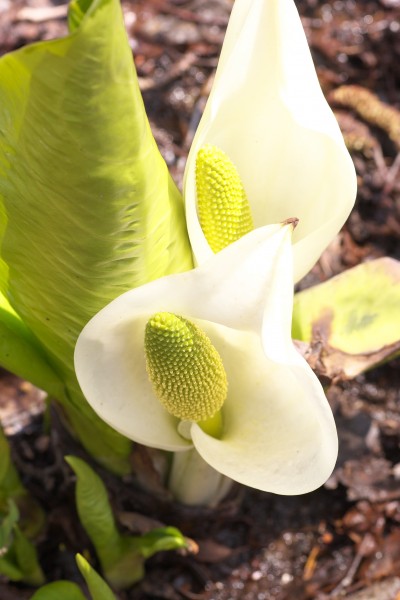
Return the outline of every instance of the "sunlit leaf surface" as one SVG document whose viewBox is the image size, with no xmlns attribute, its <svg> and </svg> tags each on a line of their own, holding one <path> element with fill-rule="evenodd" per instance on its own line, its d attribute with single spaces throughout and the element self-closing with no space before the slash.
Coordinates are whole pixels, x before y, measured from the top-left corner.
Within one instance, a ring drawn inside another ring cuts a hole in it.
<svg viewBox="0 0 400 600">
<path fill-rule="evenodd" d="M 191 252 L 187 241 L 181 198 L 156 147 L 145 113 L 123 21 L 119 0 L 74 0 L 70 14 L 70 35 L 63 39 L 31 45 L 4 56 L 0 61 L 0 187 L 1 240 L 0 283 L 4 295 L 45 350 L 51 366 L 67 385 L 67 402 L 72 400 L 69 416 L 84 443 L 95 455 L 127 454 L 128 443 L 103 425 L 100 437 L 92 424 L 99 422 L 82 397 L 73 369 L 73 349 L 80 330 L 97 311 L 122 292 L 168 273 L 191 268 Z M 86 423 L 81 420 L 82 410 L 87 415 Z"/>
<path fill-rule="evenodd" d="M 353 377 L 365 370 L 397 354 L 400 350 L 400 262 L 390 258 L 383 258 L 367 262 L 345 272 L 320 285 L 304 291 L 295 296 L 293 320 L 293 338 L 307 342 L 321 344 L 321 359 L 329 376 Z"/>
</svg>

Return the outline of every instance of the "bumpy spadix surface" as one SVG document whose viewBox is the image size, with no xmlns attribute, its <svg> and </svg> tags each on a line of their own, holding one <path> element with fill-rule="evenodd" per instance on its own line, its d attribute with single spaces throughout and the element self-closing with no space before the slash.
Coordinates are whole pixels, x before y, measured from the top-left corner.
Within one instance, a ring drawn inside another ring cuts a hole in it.
<svg viewBox="0 0 400 600">
<path fill-rule="evenodd" d="M 266 226 L 256 229 L 213 256 L 203 266 L 184 273 L 167 276 L 123 294 L 95 316 L 83 330 L 76 346 L 75 363 L 78 379 L 90 404 L 105 421 L 135 441 L 157 448 L 174 451 L 183 451 L 194 446 L 203 459 L 216 470 L 232 479 L 259 489 L 286 494 L 304 493 L 321 485 L 331 473 L 337 456 L 337 437 L 332 414 L 318 379 L 294 347 L 291 338 L 291 320 L 293 304 L 292 224 Z M 146 370 L 144 331 L 147 323 L 156 312 L 167 312 L 184 316 L 206 333 L 221 357 L 229 384 L 227 396 L 220 411 L 223 419 L 223 431 L 214 437 L 195 422 L 188 424 L 188 440 L 180 434 L 181 422 L 164 408 L 157 397 Z"/>
<path fill-rule="evenodd" d="M 145 346 L 147 369 L 156 394 L 169 413 L 181 419 L 197 422 L 211 418 L 222 406 L 227 394 L 227 379 L 221 359 L 217 351 L 203 331 L 192 322 L 171 313 L 166 312 L 155 314 L 147 323 L 145 333 Z"/>
<path fill-rule="evenodd" d="M 205 236 L 213 252 L 218 252 L 250 231 L 254 228 L 249 203 L 239 175 L 235 166 L 226 154 L 215 146 L 209 144 L 201 148 L 196 158 L 196 175 L 197 205 L 200 223 Z"/>
</svg>

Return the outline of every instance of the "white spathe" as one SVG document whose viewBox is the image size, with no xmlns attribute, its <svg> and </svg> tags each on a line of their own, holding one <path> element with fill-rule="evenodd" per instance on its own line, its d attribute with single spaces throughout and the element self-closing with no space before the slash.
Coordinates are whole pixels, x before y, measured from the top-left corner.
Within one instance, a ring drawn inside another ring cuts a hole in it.
<svg viewBox="0 0 400 600">
<path fill-rule="evenodd" d="M 185 425 L 194 446 L 204 460 L 216 470 L 234 480 L 258 489 L 284 494 L 298 494 L 314 490 L 329 477 L 337 457 L 337 438 L 334 420 L 322 388 L 309 366 L 294 348 L 291 338 L 291 320 L 293 295 L 292 224 L 260 227 L 212 257 L 201 266 L 191 271 L 162 278 L 126 293 L 109 304 L 88 323 L 78 339 L 75 358 L 77 376 L 85 396 L 98 415 L 118 431 L 131 439 L 152 447 L 173 451 L 185 451 L 192 447 L 191 441 L 178 434 L 179 420 L 170 415 L 155 396 L 145 367 L 144 334 L 146 322 L 155 312 L 171 312 L 193 321 L 208 335 L 221 356 L 228 377 L 228 395 L 222 409 L 224 432 L 220 439 L 211 438 L 195 423 Z"/>
<path fill-rule="evenodd" d="M 213 86 L 190 151 L 185 173 L 184 191 L 189 235 L 196 264 L 202 264 L 212 253 L 200 227 L 197 211 L 195 176 L 195 162 L 198 151 L 205 144 L 215 145 L 226 153 L 238 169 L 251 206 L 255 227 L 283 221 L 291 217 L 298 217 L 300 221 L 293 237 L 295 274 L 296 282 L 307 273 L 344 223 L 354 203 L 356 192 L 356 174 L 336 120 L 322 93 L 299 16 L 293 0 L 235 0 Z"/>
</svg>

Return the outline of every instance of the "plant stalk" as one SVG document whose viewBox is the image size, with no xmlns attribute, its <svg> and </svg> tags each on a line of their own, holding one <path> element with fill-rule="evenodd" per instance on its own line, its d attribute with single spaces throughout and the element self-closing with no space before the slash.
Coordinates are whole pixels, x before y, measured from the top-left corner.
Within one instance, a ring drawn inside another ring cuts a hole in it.
<svg viewBox="0 0 400 600">
<path fill-rule="evenodd" d="M 201 457 L 195 448 L 189 450 L 180 452 L 175 452 L 173 455 L 168 485 L 175 498 L 180 502 L 187 505 L 200 505 L 214 507 L 227 495 L 231 488 L 233 481 L 215 470 Z"/>
</svg>

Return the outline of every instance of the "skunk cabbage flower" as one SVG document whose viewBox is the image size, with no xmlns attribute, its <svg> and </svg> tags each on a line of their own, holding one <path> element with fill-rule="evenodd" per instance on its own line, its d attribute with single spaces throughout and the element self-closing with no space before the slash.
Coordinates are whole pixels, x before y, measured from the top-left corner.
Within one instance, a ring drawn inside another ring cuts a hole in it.
<svg viewBox="0 0 400 600">
<path fill-rule="evenodd" d="M 227 247 L 194 270 L 164 277 L 121 295 L 102 310 L 88 323 L 79 337 L 75 354 L 75 364 L 78 380 L 88 401 L 101 418 L 118 431 L 131 439 L 151 447 L 177 452 L 194 448 L 212 468 L 234 480 L 258 489 L 284 494 L 296 494 L 310 491 L 321 485 L 331 473 L 337 456 L 336 430 L 331 412 L 320 383 L 308 365 L 295 349 L 291 339 L 291 321 L 293 292 L 292 222 L 258 228 Z"/>
<path fill-rule="evenodd" d="M 236 0 L 229 23 L 213 87 L 191 148 L 186 168 L 184 189 L 188 229 L 196 264 L 202 264 L 215 250 L 201 220 L 203 182 L 195 180 L 204 165 L 211 175 L 215 169 L 221 182 L 230 178 L 232 169 L 236 169 L 249 203 L 254 227 L 281 222 L 295 214 L 300 220 L 293 237 L 296 282 L 308 272 L 345 221 L 354 203 L 356 191 L 356 179 L 354 169 L 335 118 L 321 91 L 300 19 L 293 0 Z M 223 153 L 225 159 L 222 168 L 214 167 Z M 203 149 L 207 156 L 199 156 Z"/>
</svg>

